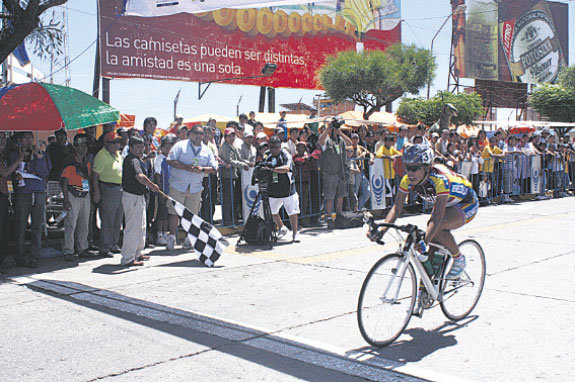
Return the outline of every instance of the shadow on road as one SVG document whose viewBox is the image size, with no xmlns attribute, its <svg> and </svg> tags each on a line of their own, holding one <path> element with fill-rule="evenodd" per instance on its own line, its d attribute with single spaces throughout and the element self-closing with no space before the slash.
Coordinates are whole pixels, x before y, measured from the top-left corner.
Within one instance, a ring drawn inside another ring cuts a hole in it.
<svg viewBox="0 0 575 383">
<path fill-rule="evenodd" d="M 375 358 L 382 358 L 389 361 L 401 363 L 401 364 L 420 361 L 427 356 L 432 354 L 436 351 L 445 348 L 455 346 L 457 342 L 456 336 L 452 333 L 476 320 L 478 316 L 474 315 L 468 317 L 458 323 L 449 321 L 439 327 L 432 330 L 428 330 L 421 328 L 413 328 L 405 330 L 404 334 L 409 335 L 411 339 L 404 339 L 397 341 L 386 347 L 382 348 L 365 347 L 349 351 L 347 354 L 357 356 L 358 354 L 371 355 Z"/>
<path fill-rule="evenodd" d="M 361 376 L 369 375 L 371 379 L 379 381 L 418 381 L 418 378 L 350 359 L 346 357 L 277 336 L 270 333 L 183 310 L 123 295 L 112 291 L 99 289 L 73 282 L 43 279 L 24 284 L 27 288 L 109 315 L 149 327 L 235 357 L 291 376 L 297 379 L 307 381 L 366 381 Z M 158 363 L 169 363 L 171 360 L 167 360 Z"/>
</svg>

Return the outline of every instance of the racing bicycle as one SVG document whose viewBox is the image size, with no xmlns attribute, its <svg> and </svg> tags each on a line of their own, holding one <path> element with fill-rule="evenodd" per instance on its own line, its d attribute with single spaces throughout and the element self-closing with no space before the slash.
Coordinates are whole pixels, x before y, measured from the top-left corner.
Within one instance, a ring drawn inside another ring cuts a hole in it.
<svg viewBox="0 0 575 383">
<path fill-rule="evenodd" d="M 357 314 L 359 328 L 364 339 L 374 347 L 384 347 L 395 341 L 406 328 L 412 316 L 422 317 L 424 310 L 434 307 L 438 303 L 445 316 L 453 321 L 458 321 L 468 316 L 476 306 L 483 290 L 486 271 L 484 251 L 476 240 L 468 239 L 459 244 L 460 252 L 465 255 L 467 264 L 463 273 L 453 279 L 447 277 L 453 262 L 450 252 L 444 247 L 435 243 L 430 243 L 427 262 L 423 262 L 418 258 L 417 245 L 426 233 L 413 224 L 401 225 L 386 223 L 377 224 L 372 216 L 367 216 L 366 221 L 376 243 L 383 245 L 383 234 L 378 229 L 384 227 L 396 230 L 398 234 L 403 233 L 407 234 L 403 240 L 398 252 L 386 255 L 377 261 L 368 273 L 362 285 L 358 301 Z"/>
</svg>

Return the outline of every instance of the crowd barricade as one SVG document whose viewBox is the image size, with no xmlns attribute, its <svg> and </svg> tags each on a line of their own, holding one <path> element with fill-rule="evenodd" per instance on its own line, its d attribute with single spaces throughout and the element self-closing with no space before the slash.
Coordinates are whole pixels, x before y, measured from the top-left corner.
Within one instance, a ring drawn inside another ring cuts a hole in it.
<svg viewBox="0 0 575 383">
<path fill-rule="evenodd" d="M 508 202 L 526 195 L 530 198 L 541 198 L 547 196 L 559 197 L 570 191 L 575 191 L 575 156 L 529 155 L 518 153 L 498 158 L 492 157 L 484 158 L 478 173 L 470 175 L 470 179 L 482 205 Z M 239 178 L 234 178 L 233 168 L 220 167 L 218 173 L 205 178 L 202 202 L 202 218 L 221 227 L 243 226 L 253 205 L 262 217 L 261 198 L 258 198 L 258 185 L 251 185 L 253 167 L 248 170 L 241 169 Z M 367 171 L 357 175 L 350 190 L 355 190 L 360 209 L 364 202 L 364 208 L 370 210 L 389 210 L 395 201 L 403 173 L 401 162 L 377 158 Z M 302 167 L 296 167 L 293 174 L 300 203 L 300 221 L 304 224 L 316 224 L 325 212 L 321 183 L 321 169 L 303 172 Z M 421 212 L 430 212 L 433 206 L 412 192 L 408 198 L 405 206 Z M 282 219 L 287 220 L 287 216 L 282 208 L 280 215 Z M 216 214 L 216 205 L 220 205 L 221 215 Z M 348 210 L 349 203 L 346 199 L 343 210 Z M 460 174 L 461 167 L 454 169 Z"/>
</svg>

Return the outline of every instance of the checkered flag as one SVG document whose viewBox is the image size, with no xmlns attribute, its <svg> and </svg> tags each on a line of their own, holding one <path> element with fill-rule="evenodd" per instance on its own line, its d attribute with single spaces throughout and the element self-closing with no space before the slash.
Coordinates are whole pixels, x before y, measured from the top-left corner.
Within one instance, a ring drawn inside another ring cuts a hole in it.
<svg viewBox="0 0 575 383">
<path fill-rule="evenodd" d="M 177 201 L 171 199 L 174 204 L 174 207 L 181 219 L 181 225 L 186 232 L 189 239 L 193 247 L 199 255 L 199 259 L 206 267 L 212 267 L 219 258 L 225 249 L 229 244 L 218 230 L 210 224 L 191 212 L 183 205 Z"/>
</svg>

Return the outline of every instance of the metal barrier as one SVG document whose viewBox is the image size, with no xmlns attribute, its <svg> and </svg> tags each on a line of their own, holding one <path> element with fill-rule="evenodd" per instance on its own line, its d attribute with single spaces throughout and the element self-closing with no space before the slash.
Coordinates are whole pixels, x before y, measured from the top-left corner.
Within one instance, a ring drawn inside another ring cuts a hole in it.
<svg viewBox="0 0 575 383">
<path fill-rule="evenodd" d="M 470 179 L 482 205 L 511 202 L 515 198 L 533 198 L 562 197 L 569 191 L 575 191 L 575 156 L 559 155 L 552 157 L 548 155 L 539 155 L 511 154 L 500 158 L 484 158 L 478 173 L 470 175 Z M 202 218 L 221 227 L 231 227 L 243 224 L 242 206 L 246 197 L 242 191 L 239 179 L 233 177 L 234 173 L 232 168 L 220 167 L 218 176 L 212 175 L 204 179 L 204 191 L 202 195 Z M 303 224 L 314 224 L 320 221 L 325 212 L 322 194 L 321 169 L 311 170 L 296 166 L 294 174 L 296 188 L 300 202 L 300 219 Z M 364 202 L 367 210 L 378 210 L 374 195 L 373 181 L 363 171 L 355 176 L 353 188 L 349 190 L 354 192 L 359 203 L 358 211 Z M 398 174 L 393 178 L 389 178 L 390 172 L 384 172 L 382 198 L 385 199 L 385 210 L 389 209 L 395 200 L 401 178 Z M 406 207 L 411 208 L 413 212 L 429 212 L 433 207 L 412 192 L 407 201 Z M 380 159 L 388 170 L 395 166 L 389 159 Z M 221 205 L 221 222 L 215 213 L 217 204 Z M 282 219 L 288 220 L 282 209 L 281 215 Z M 344 203 L 344 209 L 348 210 L 349 203 Z M 351 160 L 363 161 L 363 158 L 355 158 Z M 459 173 L 460 168 L 454 170 Z"/>
</svg>

